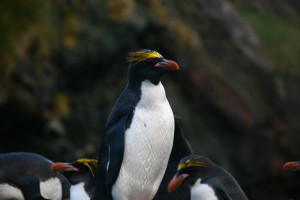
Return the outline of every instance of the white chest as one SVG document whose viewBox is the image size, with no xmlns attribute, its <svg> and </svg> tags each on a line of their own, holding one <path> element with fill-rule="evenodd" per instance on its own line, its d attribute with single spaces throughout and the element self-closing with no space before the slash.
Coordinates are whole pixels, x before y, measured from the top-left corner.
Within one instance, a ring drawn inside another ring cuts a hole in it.
<svg viewBox="0 0 300 200">
<path fill-rule="evenodd" d="M 55 177 L 42 182 L 40 182 L 40 188 L 41 194 L 44 198 L 54 200 L 61 200 L 62 198 L 62 187 L 61 183 L 59 179 Z"/>
<path fill-rule="evenodd" d="M 73 185 L 71 186 L 70 193 L 70 200 L 90 200 L 90 197 L 88 195 L 85 191 L 84 187 L 84 183 L 77 183 L 79 184 Z"/>
<path fill-rule="evenodd" d="M 192 187 L 191 185 L 191 200 L 218 200 L 218 199 L 213 189 L 209 185 L 205 184 L 201 184 L 201 179 L 198 179 Z"/>
<path fill-rule="evenodd" d="M 125 137 L 125 148 L 123 160 L 118 179 L 117 180 L 113 187 L 113 196 L 115 200 L 123 199 L 138 200 L 145 200 L 152 199 L 156 192 L 160 184 L 166 169 L 173 144 L 174 130 L 174 118 L 172 110 L 166 98 L 164 89 L 161 83 L 155 85 L 148 81 L 144 81 L 142 84 L 142 91 L 141 98 L 135 109 L 130 128 L 126 130 Z"/>
<path fill-rule="evenodd" d="M 8 200 L 13 199 L 20 200 L 24 200 L 24 197 L 20 189 L 7 184 L 0 184 L 0 199 L 3 200 Z"/>
</svg>

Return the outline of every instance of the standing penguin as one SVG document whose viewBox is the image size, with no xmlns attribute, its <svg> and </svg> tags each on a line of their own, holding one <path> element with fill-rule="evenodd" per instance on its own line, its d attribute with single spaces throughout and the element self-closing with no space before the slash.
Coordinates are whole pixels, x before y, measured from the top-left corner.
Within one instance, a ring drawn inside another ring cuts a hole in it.
<svg viewBox="0 0 300 200">
<path fill-rule="evenodd" d="M 158 52 L 151 50 L 140 50 L 140 51 L 129 53 L 128 60 L 130 64 L 128 75 L 128 83 L 118 99 L 114 107 L 108 120 L 104 134 L 102 138 L 102 143 L 99 155 L 99 173 L 95 199 L 100 200 L 149 200 L 153 198 L 157 191 L 165 172 L 173 145 L 174 129 L 174 118 L 172 110 L 167 100 L 164 88 L 160 81 L 162 76 L 169 70 L 175 71 L 179 69 L 178 64 L 173 61 L 165 59 Z"/>
<path fill-rule="evenodd" d="M 56 171 L 61 173 L 68 179 L 71 184 L 70 195 L 70 200 L 89 200 L 94 196 L 96 187 L 96 178 L 98 170 L 97 165 L 98 161 L 93 159 L 79 159 L 75 162 L 69 163 L 58 162 L 51 165 L 51 170 Z M 190 200 L 190 190 L 188 185 L 184 185 L 179 188 L 175 191 L 171 193 L 168 192 L 167 188 L 169 181 L 173 176 L 176 172 L 177 166 L 182 157 L 192 154 L 192 150 L 189 143 L 184 136 L 179 126 L 177 121 L 175 121 L 175 130 L 173 146 L 171 154 L 166 171 L 157 193 L 154 198 L 154 200 Z"/>
<path fill-rule="evenodd" d="M 183 158 L 178 165 L 178 169 L 176 174 L 170 182 L 168 186 L 169 192 L 172 192 L 182 184 L 186 184 L 190 185 L 191 200 L 246 200 L 248 199 L 243 191 L 237 182 L 231 174 L 221 167 L 217 165 L 207 158 L 203 156 L 194 155 L 190 155 Z"/>
<path fill-rule="evenodd" d="M 98 161 L 93 159 L 79 159 L 75 162 L 69 163 L 65 163 L 59 162 L 52 164 L 51 169 L 53 171 L 59 172 L 63 174 L 69 181 L 71 183 L 70 194 L 70 200 L 89 200 L 94 196 L 96 187 L 96 179 L 98 168 L 97 170 L 98 165 Z"/>
<path fill-rule="evenodd" d="M 69 199 L 69 192 L 70 184 L 66 178 L 59 173 L 51 171 L 50 168 L 53 162 L 40 155 L 32 153 L 20 152 L 12 153 L 0 154 L 0 199 L 15 199 L 20 200 L 47 199 L 56 200 Z"/>
</svg>

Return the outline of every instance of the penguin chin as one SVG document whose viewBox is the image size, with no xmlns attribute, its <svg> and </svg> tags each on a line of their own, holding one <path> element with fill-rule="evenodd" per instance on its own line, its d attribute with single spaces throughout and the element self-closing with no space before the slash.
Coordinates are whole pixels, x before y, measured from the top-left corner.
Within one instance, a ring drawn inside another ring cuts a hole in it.
<svg viewBox="0 0 300 200">
<path fill-rule="evenodd" d="M 177 176 L 176 174 L 169 183 L 168 186 L 168 192 L 171 192 L 178 188 L 182 183 L 189 175 L 190 174 L 181 174 Z"/>
</svg>

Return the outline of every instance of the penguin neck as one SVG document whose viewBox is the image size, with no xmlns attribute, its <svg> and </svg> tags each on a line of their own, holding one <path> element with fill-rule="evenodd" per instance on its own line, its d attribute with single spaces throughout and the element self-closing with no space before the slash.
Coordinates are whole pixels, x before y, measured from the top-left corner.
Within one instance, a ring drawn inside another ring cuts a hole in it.
<svg viewBox="0 0 300 200">
<path fill-rule="evenodd" d="M 139 102 L 139 106 L 144 106 L 148 108 L 150 105 L 154 105 L 158 103 L 162 102 L 166 100 L 166 95 L 165 90 L 160 81 L 157 85 L 148 80 L 146 80 L 141 83 L 141 95 L 142 101 Z"/>
<path fill-rule="evenodd" d="M 161 76 L 162 78 L 163 73 L 159 74 L 154 74 L 156 73 L 150 74 L 149 72 L 146 76 L 145 73 L 147 73 L 139 70 L 133 69 L 133 67 L 130 67 L 128 73 L 128 83 L 130 87 L 140 87 L 141 83 L 147 80 L 151 82 L 155 85 L 158 85 L 160 82 Z"/>
<path fill-rule="evenodd" d="M 213 200 L 218 200 L 218 198 L 214 190 L 210 185 L 202 183 L 200 178 L 196 180 L 194 184 L 190 186 L 191 192 L 191 200 L 202 200 L 206 199 Z"/>
<path fill-rule="evenodd" d="M 71 186 L 70 191 L 70 199 L 77 199 L 86 200 L 90 200 L 92 195 L 89 195 L 86 190 L 85 185 L 85 183 L 84 182 L 80 182 L 76 184 Z"/>
<path fill-rule="evenodd" d="M 86 193 L 90 194 L 94 194 L 96 182 L 96 180 L 92 174 L 91 175 L 90 171 L 81 173 L 71 171 L 69 172 L 65 172 L 64 174 L 68 179 L 70 182 L 73 188 L 73 192 L 75 190 L 74 188 L 80 189 L 85 191 Z M 79 195 L 79 193 L 75 193 L 78 195 Z"/>
<path fill-rule="evenodd" d="M 128 87 L 131 89 L 135 89 L 133 90 L 139 89 L 141 88 L 143 83 L 148 82 L 155 86 L 160 85 L 161 83 L 161 81 L 159 80 L 154 81 L 147 79 L 137 80 L 139 79 L 129 79 L 128 83 Z"/>
<path fill-rule="evenodd" d="M 217 173 L 218 169 L 214 167 L 210 167 L 212 166 L 208 167 L 205 167 L 207 168 L 201 167 L 200 169 L 197 167 L 188 178 L 187 181 L 189 185 L 194 185 L 199 179 L 201 180 L 205 180 L 212 176 L 215 173 Z"/>
<path fill-rule="evenodd" d="M 90 177 L 88 180 L 88 181 L 85 182 L 84 187 L 88 195 L 91 196 L 94 194 L 95 194 L 96 186 L 96 179 L 94 177 Z"/>
</svg>

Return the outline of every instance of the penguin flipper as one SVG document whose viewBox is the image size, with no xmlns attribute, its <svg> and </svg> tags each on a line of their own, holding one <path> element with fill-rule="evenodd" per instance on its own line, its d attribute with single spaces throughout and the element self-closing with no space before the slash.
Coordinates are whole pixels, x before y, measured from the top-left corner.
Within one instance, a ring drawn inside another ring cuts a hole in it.
<svg viewBox="0 0 300 200">
<path fill-rule="evenodd" d="M 128 115 L 125 115 L 119 119 L 117 123 L 115 123 L 106 131 L 108 151 L 107 175 L 106 176 L 105 182 L 105 186 L 112 186 L 116 180 L 119 174 L 123 159 L 125 139 L 125 131 L 127 127 L 128 119 Z"/>
<path fill-rule="evenodd" d="M 48 200 L 43 197 L 40 192 L 40 180 L 34 176 L 33 175 L 25 174 L 24 175 L 18 176 L 9 175 L 10 182 L 14 183 L 14 184 L 20 188 L 22 192 L 25 199 L 26 200 Z"/>
<path fill-rule="evenodd" d="M 221 192 L 223 197 L 227 200 L 232 200 L 232 198 L 222 189 L 220 189 Z"/>
</svg>

